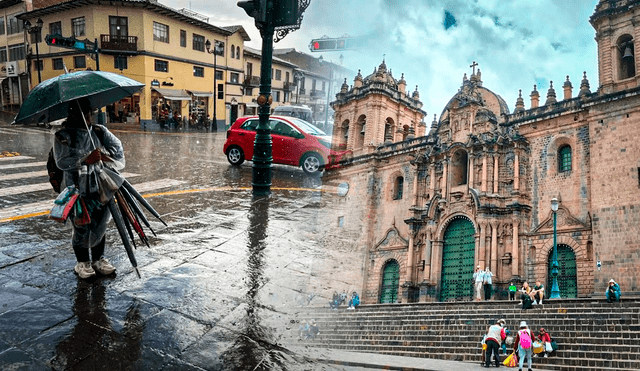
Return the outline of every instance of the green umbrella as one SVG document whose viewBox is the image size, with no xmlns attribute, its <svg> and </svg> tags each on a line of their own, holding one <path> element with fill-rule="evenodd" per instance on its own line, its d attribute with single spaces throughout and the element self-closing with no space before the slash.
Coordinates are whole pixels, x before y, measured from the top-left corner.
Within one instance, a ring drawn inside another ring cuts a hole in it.
<svg viewBox="0 0 640 371">
<path fill-rule="evenodd" d="M 45 81 L 36 86 L 29 94 L 21 106 L 20 111 L 12 124 L 23 124 L 43 122 L 50 122 L 67 117 L 69 103 L 79 98 L 86 97 L 90 100 L 91 107 L 100 108 L 133 94 L 145 85 L 135 80 L 113 73 L 100 71 L 79 71 L 58 76 Z"/>
</svg>

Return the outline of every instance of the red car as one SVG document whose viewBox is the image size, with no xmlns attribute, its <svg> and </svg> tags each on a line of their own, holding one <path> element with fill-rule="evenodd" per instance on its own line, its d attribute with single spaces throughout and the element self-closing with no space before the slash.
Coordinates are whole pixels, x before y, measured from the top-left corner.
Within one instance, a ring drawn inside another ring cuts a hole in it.
<svg viewBox="0 0 640 371">
<path fill-rule="evenodd" d="M 304 172 L 308 174 L 315 174 L 324 168 L 328 169 L 337 166 L 341 158 L 350 151 L 335 151 L 330 148 L 330 138 L 322 131 L 305 121 L 291 117 L 270 116 L 269 126 L 271 131 L 273 163 L 297 166 L 301 166 Z M 256 129 L 259 120 L 257 116 L 239 118 L 227 132 L 227 138 L 223 149 L 229 162 L 233 165 L 240 165 L 246 160 L 251 160 L 253 157 Z"/>
</svg>

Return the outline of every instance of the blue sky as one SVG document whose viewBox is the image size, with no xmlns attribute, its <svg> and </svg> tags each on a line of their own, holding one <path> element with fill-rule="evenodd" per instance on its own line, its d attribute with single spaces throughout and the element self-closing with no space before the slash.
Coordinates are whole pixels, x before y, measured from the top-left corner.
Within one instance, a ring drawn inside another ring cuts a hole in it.
<svg viewBox="0 0 640 371">
<path fill-rule="evenodd" d="M 597 90 L 598 84 L 595 33 L 588 20 L 599 0 L 336 0 L 312 0 L 305 14 L 301 29 L 289 35 L 273 47 L 292 47 L 309 53 L 308 45 L 311 39 L 326 35 L 330 37 L 370 35 L 371 39 L 368 49 L 343 52 L 344 60 L 343 65 L 355 71 L 361 68 L 363 75 L 370 74 L 380 63 L 384 55 L 388 67 L 398 79 L 403 72 L 412 92 L 417 84 L 428 116 L 424 121 L 431 122 L 434 113 L 439 117 L 445 105 L 460 87 L 464 73 L 471 74 L 470 64 L 475 60 L 481 69 L 484 86 L 502 96 L 513 112 L 518 92 L 522 88 L 526 109 L 530 103 L 529 96 L 534 84 L 538 85 L 542 103 L 546 98 L 549 81 L 553 81 L 557 96 L 562 98 L 562 86 L 568 74 L 574 88 L 572 94 L 577 95 L 583 71 L 587 72 L 592 91 Z M 260 49 L 260 36 L 252 21 L 237 4 L 237 0 L 159 0 L 164 4 L 178 9 L 187 8 L 209 16 L 211 23 L 218 25 L 242 24 L 253 40 L 247 45 Z M 313 53 L 338 63 L 340 53 Z"/>
</svg>

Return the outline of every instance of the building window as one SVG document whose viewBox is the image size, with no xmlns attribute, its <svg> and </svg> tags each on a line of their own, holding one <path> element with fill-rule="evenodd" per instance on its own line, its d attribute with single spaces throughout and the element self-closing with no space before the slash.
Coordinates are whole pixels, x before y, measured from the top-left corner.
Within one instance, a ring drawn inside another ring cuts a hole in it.
<svg viewBox="0 0 640 371">
<path fill-rule="evenodd" d="M 25 59 L 25 45 L 23 44 L 15 44 L 9 46 L 9 61 L 16 61 Z"/>
<path fill-rule="evenodd" d="M 193 73 L 195 77 L 204 77 L 204 68 L 202 67 L 194 66 L 193 69 Z"/>
<path fill-rule="evenodd" d="M 186 47 L 187 45 L 187 34 L 185 30 L 180 30 L 180 46 L 182 47 Z"/>
<path fill-rule="evenodd" d="M 4 17 L 0 17 L 0 35 L 4 35 L 5 33 L 5 19 Z"/>
<path fill-rule="evenodd" d="M 253 94 L 253 88 L 245 88 L 245 95 L 248 96 L 252 96 Z"/>
<path fill-rule="evenodd" d="M 113 16 L 109 16 L 109 28 L 110 36 L 128 36 L 128 18 L 126 17 Z"/>
<path fill-rule="evenodd" d="M 312 81 L 312 86 L 311 90 L 314 91 L 316 90 L 317 81 L 314 78 Z"/>
<path fill-rule="evenodd" d="M 168 61 L 160 60 L 155 59 L 155 71 L 162 72 L 168 72 Z"/>
<path fill-rule="evenodd" d="M 64 65 L 63 60 L 62 58 L 53 58 L 52 60 L 52 64 L 53 70 L 62 70 L 64 69 Z"/>
<path fill-rule="evenodd" d="M 222 84 L 218 84 L 217 93 L 217 99 L 224 99 L 224 85 Z"/>
<path fill-rule="evenodd" d="M 205 37 L 201 35 L 193 34 L 193 49 L 195 50 L 204 52 L 205 48 Z"/>
<path fill-rule="evenodd" d="M 274 101 L 276 102 L 280 102 L 280 91 L 276 91 L 272 92 L 274 93 Z"/>
<path fill-rule="evenodd" d="M 84 55 L 82 56 L 75 56 L 73 57 L 74 61 L 74 68 L 77 69 L 82 68 L 86 68 L 86 59 Z"/>
<path fill-rule="evenodd" d="M 619 79 L 625 79 L 629 78 L 634 77 L 636 73 L 635 68 L 635 58 L 634 41 L 632 37 L 628 34 L 620 37 L 618 43 L 617 47 L 619 72 Z"/>
<path fill-rule="evenodd" d="M 571 171 L 572 163 L 571 165 L 572 160 L 571 147 L 568 145 L 564 145 L 566 146 L 561 147 L 558 152 L 558 158 L 559 162 L 558 164 L 559 172 L 566 172 Z"/>
<path fill-rule="evenodd" d="M 223 71 L 217 70 L 216 69 L 215 76 L 216 80 L 223 80 Z"/>
<path fill-rule="evenodd" d="M 238 45 L 236 48 L 236 59 L 240 59 L 240 48 Z"/>
<path fill-rule="evenodd" d="M 128 61 L 127 56 L 121 55 L 117 55 L 115 56 L 114 57 L 114 68 L 120 70 L 124 70 L 128 68 Z"/>
<path fill-rule="evenodd" d="M 287 82 L 287 84 L 290 80 L 290 74 L 289 72 L 285 72 L 285 82 Z"/>
<path fill-rule="evenodd" d="M 402 199 L 403 193 L 403 184 L 404 180 L 402 176 L 398 176 L 395 180 L 394 185 L 393 199 L 396 200 Z"/>
<path fill-rule="evenodd" d="M 59 22 L 55 22 L 49 23 L 49 34 L 54 35 L 52 34 L 57 34 L 62 35 L 62 28 L 60 20 Z"/>
<path fill-rule="evenodd" d="M 233 83 L 239 83 L 239 74 L 237 73 L 232 73 L 234 72 L 230 73 L 230 82 Z"/>
<path fill-rule="evenodd" d="M 23 22 L 22 20 L 18 20 L 14 15 L 9 15 L 11 16 L 7 16 L 7 24 L 8 22 L 7 33 L 8 35 L 15 34 L 19 33 L 23 31 Z"/>
<path fill-rule="evenodd" d="M 322 90 L 324 93 L 326 86 L 326 82 L 324 81 L 322 81 Z"/>
<path fill-rule="evenodd" d="M 154 41 L 158 41 L 166 43 L 169 43 L 169 26 L 157 22 L 153 22 L 153 37 Z"/>
<path fill-rule="evenodd" d="M 7 61 L 7 52 L 6 47 L 2 46 L 4 47 L 0 47 L 0 63 L 8 62 Z"/>
<path fill-rule="evenodd" d="M 253 74 L 253 64 L 251 63 L 247 63 L 246 77 L 251 77 Z"/>
<path fill-rule="evenodd" d="M 281 81 L 282 77 L 282 71 L 278 69 L 276 69 L 275 72 L 275 80 L 280 81 Z"/>
<path fill-rule="evenodd" d="M 75 37 L 85 36 L 85 17 L 77 17 L 79 18 L 75 18 L 71 19 L 72 36 Z"/>
<path fill-rule="evenodd" d="M 43 71 L 43 61 L 41 60 L 34 60 L 33 63 L 33 68 L 36 72 L 38 70 Z"/>
<path fill-rule="evenodd" d="M 235 57 L 235 47 L 232 43 L 231 48 L 231 58 L 234 59 Z"/>
<path fill-rule="evenodd" d="M 289 92 L 287 92 L 285 91 L 283 95 L 283 102 L 285 103 L 290 101 L 290 99 Z"/>
</svg>

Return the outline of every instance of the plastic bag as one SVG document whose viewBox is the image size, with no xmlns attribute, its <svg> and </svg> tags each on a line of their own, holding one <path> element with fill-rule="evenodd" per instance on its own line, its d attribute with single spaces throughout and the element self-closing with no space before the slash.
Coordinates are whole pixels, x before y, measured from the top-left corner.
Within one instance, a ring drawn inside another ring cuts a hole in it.
<svg viewBox="0 0 640 371">
<path fill-rule="evenodd" d="M 58 197 L 54 202 L 54 207 L 50 210 L 49 218 L 61 222 L 65 222 L 68 217 L 72 211 L 78 197 L 78 193 L 75 187 L 69 186 L 63 190 Z"/>
<path fill-rule="evenodd" d="M 533 344 L 533 352 L 536 354 L 540 353 L 544 351 L 544 345 L 539 341 L 535 341 Z"/>
<path fill-rule="evenodd" d="M 503 362 L 503 364 L 508 367 L 516 367 L 517 365 L 517 358 L 515 354 L 515 352 L 512 352 Z"/>
</svg>

